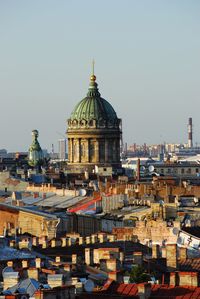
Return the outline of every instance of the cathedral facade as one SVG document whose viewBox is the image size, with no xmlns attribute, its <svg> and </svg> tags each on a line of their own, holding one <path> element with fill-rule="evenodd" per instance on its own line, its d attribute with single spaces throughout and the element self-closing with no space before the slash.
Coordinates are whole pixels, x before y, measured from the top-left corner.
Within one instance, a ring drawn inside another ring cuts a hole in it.
<svg viewBox="0 0 200 299">
<path fill-rule="evenodd" d="M 95 166 L 111 166 L 116 169 L 121 167 L 120 158 L 120 141 L 122 132 L 121 131 L 121 119 L 118 118 L 115 111 L 109 102 L 102 98 L 98 90 L 98 87 L 95 75 L 91 75 L 89 89 L 86 97 L 77 104 L 68 120 L 68 127 L 67 131 L 68 143 L 68 167 L 87 170 L 93 170 Z"/>
</svg>

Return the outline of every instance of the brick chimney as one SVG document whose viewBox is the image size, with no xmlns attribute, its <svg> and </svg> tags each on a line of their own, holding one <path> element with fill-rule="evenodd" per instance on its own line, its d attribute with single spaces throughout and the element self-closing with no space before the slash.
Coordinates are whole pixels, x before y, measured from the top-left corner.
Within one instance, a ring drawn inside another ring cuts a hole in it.
<svg viewBox="0 0 200 299">
<path fill-rule="evenodd" d="M 86 238 L 86 244 L 90 244 L 91 242 L 91 238 L 92 237 L 88 236 Z"/>
<path fill-rule="evenodd" d="M 187 248 L 183 247 L 180 247 L 179 250 L 179 258 L 184 260 L 187 259 Z"/>
<path fill-rule="evenodd" d="M 60 256 L 56 256 L 55 261 L 56 263 L 60 263 L 61 261 L 61 257 Z"/>
<path fill-rule="evenodd" d="M 72 264 L 77 264 L 77 254 L 72 254 Z"/>
<path fill-rule="evenodd" d="M 34 246 L 38 246 L 39 242 L 38 237 L 34 236 L 33 238 L 32 236 L 32 245 Z"/>
<path fill-rule="evenodd" d="M 91 238 L 91 240 L 93 244 L 97 243 L 98 238 L 97 235 L 92 235 Z"/>
<path fill-rule="evenodd" d="M 142 299 L 148 299 L 150 297 L 151 293 L 151 284 L 149 283 L 139 283 L 141 284 L 137 284 L 138 294 L 139 298 Z"/>
<path fill-rule="evenodd" d="M 22 260 L 22 268 L 28 268 L 28 261 L 26 260 Z"/>
<path fill-rule="evenodd" d="M 38 198 L 39 197 L 39 193 L 38 192 L 34 192 L 33 194 L 33 198 Z"/>
<path fill-rule="evenodd" d="M 41 258 L 36 258 L 35 260 L 35 264 L 36 268 L 39 268 L 40 270 L 41 266 Z"/>
<path fill-rule="evenodd" d="M 170 272 L 170 285 L 173 286 L 178 286 L 179 285 L 179 281 L 178 272 Z"/>
<path fill-rule="evenodd" d="M 8 267 L 13 267 L 13 261 L 8 261 L 7 264 Z"/>
<path fill-rule="evenodd" d="M 159 244 L 153 243 L 152 246 L 152 258 L 156 258 L 154 259 L 160 258 L 160 248 Z"/>
<path fill-rule="evenodd" d="M 84 243 L 84 238 L 83 237 L 79 237 L 79 245 L 85 244 Z"/>
<path fill-rule="evenodd" d="M 162 258 L 166 258 L 166 247 L 162 247 L 161 249 L 162 253 L 161 252 Z"/>
<path fill-rule="evenodd" d="M 177 244 L 166 244 L 166 264 L 169 269 L 170 270 L 177 269 Z"/>
<path fill-rule="evenodd" d="M 100 243 L 103 243 L 107 241 L 107 237 L 104 233 L 100 233 L 99 235 L 98 233 L 98 238 Z"/>
</svg>

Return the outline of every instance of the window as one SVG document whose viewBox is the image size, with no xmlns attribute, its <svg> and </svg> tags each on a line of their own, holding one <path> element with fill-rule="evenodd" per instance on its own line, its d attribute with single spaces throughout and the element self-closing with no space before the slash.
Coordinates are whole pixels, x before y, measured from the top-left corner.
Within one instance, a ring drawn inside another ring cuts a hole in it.
<svg viewBox="0 0 200 299">
<path fill-rule="evenodd" d="M 183 167 L 181 170 L 181 174 L 184 174 L 185 173 L 185 169 Z"/>
</svg>

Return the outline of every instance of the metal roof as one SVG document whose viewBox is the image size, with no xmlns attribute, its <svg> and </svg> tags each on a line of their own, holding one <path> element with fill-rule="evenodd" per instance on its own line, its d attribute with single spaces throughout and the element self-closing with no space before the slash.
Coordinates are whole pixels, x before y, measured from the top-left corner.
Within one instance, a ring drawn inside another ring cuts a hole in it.
<svg viewBox="0 0 200 299">
<path fill-rule="evenodd" d="M 35 203 L 35 205 L 45 207 L 50 207 L 66 209 L 76 204 L 80 201 L 87 198 L 88 197 L 76 196 L 62 196 L 64 197 L 56 196 L 51 196 L 53 197 L 46 198 L 42 200 L 37 203 Z"/>
</svg>

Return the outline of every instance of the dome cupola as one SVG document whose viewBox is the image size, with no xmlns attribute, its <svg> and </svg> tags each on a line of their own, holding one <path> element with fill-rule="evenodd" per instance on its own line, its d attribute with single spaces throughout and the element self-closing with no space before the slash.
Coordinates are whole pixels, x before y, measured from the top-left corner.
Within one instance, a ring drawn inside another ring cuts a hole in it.
<svg viewBox="0 0 200 299">
<path fill-rule="evenodd" d="M 76 105 L 68 121 L 68 127 L 83 127 L 83 123 L 87 127 L 94 126 L 98 128 L 99 127 L 110 125 L 112 124 L 114 126 L 118 125 L 118 118 L 116 113 L 114 109 L 110 103 L 101 97 L 101 95 L 98 89 L 98 85 L 96 82 L 96 76 L 92 75 L 90 78 L 90 83 L 88 91 L 87 96 Z"/>
</svg>

